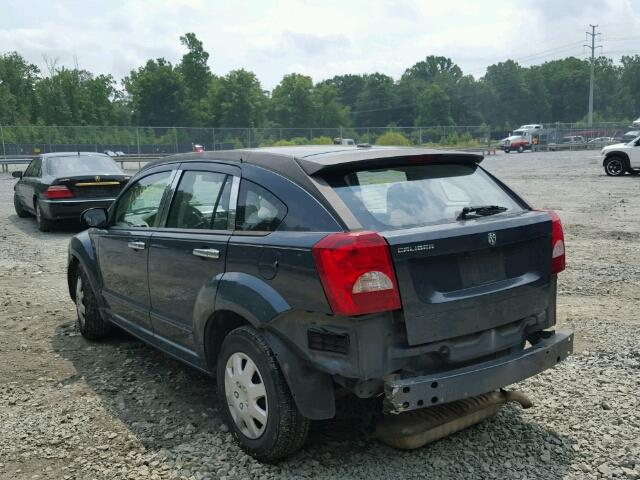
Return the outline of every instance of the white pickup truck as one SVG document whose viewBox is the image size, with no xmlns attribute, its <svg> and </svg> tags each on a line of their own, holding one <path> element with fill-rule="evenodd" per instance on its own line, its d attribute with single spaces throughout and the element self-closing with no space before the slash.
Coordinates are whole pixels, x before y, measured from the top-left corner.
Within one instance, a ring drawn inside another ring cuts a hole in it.
<svg viewBox="0 0 640 480">
<path fill-rule="evenodd" d="M 640 135 L 627 143 L 620 143 L 604 147 L 601 152 L 603 156 L 603 166 L 606 174 L 610 176 L 620 176 L 626 173 L 640 173 Z"/>
</svg>

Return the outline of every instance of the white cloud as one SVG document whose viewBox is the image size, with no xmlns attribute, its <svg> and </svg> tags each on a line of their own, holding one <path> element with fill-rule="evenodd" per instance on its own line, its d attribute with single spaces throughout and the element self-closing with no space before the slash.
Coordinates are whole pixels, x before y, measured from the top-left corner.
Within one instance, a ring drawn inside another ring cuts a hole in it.
<svg viewBox="0 0 640 480">
<path fill-rule="evenodd" d="M 217 74 L 244 67 L 257 73 L 265 88 L 272 88 L 284 74 L 296 71 L 310 75 L 317 81 L 338 74 L 380 71 L 398 78 L 407 67 L 431 54 L 450 56 L 467 73 L 481 75 L 487 65 L 509 58 L 526 58 L 525 65 L 571 54 L 582 57 L 584 33 L 589 23 L 599 23 L 605 52 L 640 53 L 640 39 L 634 32 L 640 31 L 640 9 L 632 6 L 633 0 L 540 0 L 536 2 L 457 0 L 357 0 L 349 2 L 334 0 L 229 1 L 185 0 L 142 1 L 104 0 L 30 1 L 4 0 L 0 21 L 0 52 L 16 50 L 32 62 L 44 67 L 43 56 L 58 59 L 60 64 L 73 65 L 76 58 L 81 67 L 97 73 L 110 73 L 120 79 L 149 59 L 162 56 L 173 62 L 178 62 L 183 52 L 178 37 L 188 31 L 194 31 L 211 55 L 211 68 Z"/>
</svg>

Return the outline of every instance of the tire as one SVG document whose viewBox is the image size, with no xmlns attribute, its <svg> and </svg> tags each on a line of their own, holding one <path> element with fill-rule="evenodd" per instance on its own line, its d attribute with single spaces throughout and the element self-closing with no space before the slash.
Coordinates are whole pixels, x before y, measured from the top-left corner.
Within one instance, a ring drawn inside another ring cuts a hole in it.
<svg viewBox="0 0 640 480">
<path fill-rule="evenodd" d="M 511 149 L 510 151 L 510 148 L 505 148 L 504 150 L 506 154 L 510 153 Z"/>
<path fill-rule="evenodd" d="M 604 168 L 605 172 L 608 176 L 621 176 L 625 174 L 627 169 L 625 163 L 624 159 L 618 156 L 612 156 L 607 158 L 604 164 Z"/>
<path fill-rule="evenodd" d="M 40 207 L 39 201 L 36 199 L 34 204 L 36 215 L 36 220 L 39 231 L 45 232 L 50 231 L 53 227 L 53 221 L 45 217 Z"/>
<path fill-rule="evenodd" d="M 522 153 L 524 152 L 524 148 L 523 146 L 519 146 L 517 150 L 518 153 Z"/>
<path fill-rule="evenodd" d="M 219 403 L 223 411 L 224 419 L 243 449 L 249 454 L 261 461 L 271 462 L 287 456 L 302 447 L 308 435 L 310 420 L 302 416 L 297 408 L 286 381 L 274 354 L 262 336 L 252 327 L 242 326 L 230 332 L 223 341 L 217 363 L 217 379 Z M 248 395 L 252 388 L 255 392 L 253 397 Z M 253 372 L 250 378 L 246 372 Z M 251 409 L 256 414 L 251 416 Z"/>
<path fill-rule="evenodd" d="M 19 199 L 15 193 L 14 194 L 13 200 L 14 204 L 14 207 L 15 211 L 18 216 L 18 217 L 23 218 L 29 217 L 30 215 L 23 207 Z"/>
<path fill-rule="evenodd" d="M 95 294 L 86 274 L 81 266 L 78 266 L 75 283 L 75 298 L 78 328 L 83 337 L 89 340 L 100 340 L 108 337 L 112 330 L 112 324 L 102 317 L 99 310 Z"/>
</svg>

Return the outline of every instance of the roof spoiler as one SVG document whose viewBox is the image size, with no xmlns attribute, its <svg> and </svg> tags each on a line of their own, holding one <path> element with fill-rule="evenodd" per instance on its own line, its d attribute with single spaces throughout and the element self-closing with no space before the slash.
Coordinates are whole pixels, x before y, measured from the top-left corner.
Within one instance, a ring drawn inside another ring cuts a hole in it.
<svg viewBox="0 0 640 480">
<path fill-rule="evenodd" d="M 400 149 L 385 151 L 376 150 L 374 157 L 371 151 L 354 151 L 353 155 L 346 156 L 328 155 L 315 159 L 311 156 L 296 159 L 303 170 L 311 176 L 337 171 L 365 168 L 382 168 L 391 166 L 436 163 L 455 163 L 478 164 L 485 158 L 482 154 L 469 152 L 443 151 L 420 149 L 408 149 L 404 151 Z"/>
</svg>

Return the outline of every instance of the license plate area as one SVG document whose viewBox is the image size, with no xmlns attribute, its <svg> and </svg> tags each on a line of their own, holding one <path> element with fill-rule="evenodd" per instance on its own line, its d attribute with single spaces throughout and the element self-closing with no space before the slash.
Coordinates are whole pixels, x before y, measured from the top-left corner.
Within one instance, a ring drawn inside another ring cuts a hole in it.
<svg viewBox="0 0 640 480">
<path fill-rule="evenodd" d="M 484 251 L 469 252 L 458 256 L 458 265 L 462 288 L 469 288 L 502 280 L 506 278 L 504 256 L 502 252 L 497 250 L 488 250 Z"/>
</svg>

